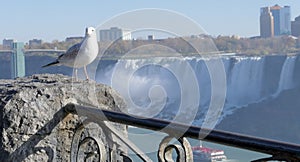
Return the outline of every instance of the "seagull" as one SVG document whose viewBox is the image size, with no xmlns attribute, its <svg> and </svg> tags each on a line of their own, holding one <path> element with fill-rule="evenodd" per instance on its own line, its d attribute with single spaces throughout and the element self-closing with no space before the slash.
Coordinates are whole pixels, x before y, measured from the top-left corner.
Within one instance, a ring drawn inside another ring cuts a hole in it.
<svg viewBox="0 0 300 162">
<path fill-rule="evenodd" d="M 95 60 L 98 54 L 98 44 L 97 39 L 96 32 L 95 28 L 91 27 L 87 27 L 85 32 L 85 36 L 83 40 L 79 43 L 72 46 L 64 53 L 59 56 L 55 61 L 41 67 L 46 67 L 55 65 L 59 66 L 62 65 L 75 68 L 75 77 L 76 81 L 78 78 L 77 74 L 78 68 L 84 67 L 84 72 L 86 76 L 86 79 L 89 80 L 89 77 L 87 71 L 86 66 Z"/>
</svg>

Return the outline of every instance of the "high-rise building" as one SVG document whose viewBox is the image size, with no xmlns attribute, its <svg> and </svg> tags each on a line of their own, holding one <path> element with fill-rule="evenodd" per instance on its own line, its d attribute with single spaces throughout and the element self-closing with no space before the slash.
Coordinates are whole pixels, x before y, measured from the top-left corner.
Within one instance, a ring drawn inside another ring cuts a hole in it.
<svg viewBox="0 0 300 162">
<path fill-rule="evenodd" d="M 282 7 L 276 4 L 277 5 L 275 5 L 271 7 L 265 7 L 261 8 L 261 12 L 260 23 L 261 31 L 262 33 L 262 28 L 267 28 L 269 24 L 269 20 L 271 16 L 273 19 L 273 25 L 274 35 L 277 36 L 283 35 L 287 35 L 291 34 L 291 11 L 290 6 L 286 6 Z M 261 37 L 269 37 L 272 35 L 268 34 L 269 36 L 266 35 L 261 33 Z M 271 13 L 271 14 L 269 13 L 270 11 Z M 263 20 L 262 18 L 263 16 Z"/>
<path fill-rule="evenodd" d="M 111 27 L 110 29 L 106 29 L 102 30 L 99 31 L 100 39 L 100 41 L 114 41 L 119 39 L 126 40 L 131 40 L 131 32 L 128 30 L 121 29 L 116 27 Z"/>
<path fill-rule="evenodd" d="M 270 10 L 270 7 L 263 7 L 262 9 L 261 7 L 260 20 L 260 33 L 261 37 L 265 38 L 269 37 L 273 37 L 274 35 L 274 20 L 272 14 Z"/>
<path fill-rule="evenodd" d="M 270 10 L 272 14 L 274 21 L 274 35 L 276 36 L 280 35 L 280 13 L 281 7 L 279 5 L 275 5 L 275 6 L 270 7 Z"/>
<path fill-rule="evenodd" d="M 274 19 L 274 35 L 277 36 L 282 35 L 286 35 L 291 34 L 291 16 L 290 12 L 291 12 L 290 6 L 286 6 L 282 7 L 276 4 L 277 5 L 272 6 L 271 9 L 272 14 Z"/>
<path fill-rule="evenodd" d="M 292 35 L 296 37 L 300 37 L 300 16 L 299 16 L 295 18 L 295 21 L 292 21 L 291 25 L 291 29 Z"/>
<path fill-rule="evenodd" d="M 291 11 L 290 6 L 283 6 L 285 7 L 281 8 L 280 13 L 280 35 L 287 35 L 291 34 Z"/>
</svg>

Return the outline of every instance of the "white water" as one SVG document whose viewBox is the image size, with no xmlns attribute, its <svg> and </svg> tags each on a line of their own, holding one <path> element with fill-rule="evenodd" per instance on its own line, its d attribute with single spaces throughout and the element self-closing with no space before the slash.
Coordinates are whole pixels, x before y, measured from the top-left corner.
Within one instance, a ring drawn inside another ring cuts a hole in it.
<svg viewBox="0 0 300 162">
<path fill-rule="evenodd" d="M 294 70 L 296 61 L 296 57 L 287 57 L 282 68 L 281 74 L 280 75 L 280 79 L 278 88 L 275 94 L 274 93 L 274 97 L 278 96 L 283 90 L 291 89 L 295 87 L 295 84 L 293 79 L 294 75 Z"/>
<path fill-rule="evenodd" d="M 238 61 L 232 65 L 233 67 L 229 73 L 228 71 L 227 78 L 228 82 L 227 85 L 228 89 L 227 90 L 227 103 L 231 105 L 234 105 L 239 106 L 248 104 L 257 101 L 261 98 L 260 90 L 262 86 L 262 79 L 263 74 L 264 58 L 249 58 Z"/>
<path fill-rule="evenodd" d="M 211 103 L 212 98 L 211 96 L 213 88 L 221 89 L 218 86 L 218 81 L 214 82 L 214 86 L 212 86 L 212 75 L 219 75 L 215 72 L 210 74 L 207 65 L 207 60 L 191 58 L 154 58 L 150 59 L 136 59 L 120 60 L 116 63 L 113 63 L 98 72 L 96 77 L 97 81 L 113 86 L 120 94 L 130 96 L 125 98 L 130 106 L 136 105 L 140 108 L 128 112 L 140 115 L 147 117 L 154 117 L 171 118 L 175 116 L 179 113 L 184 115 L 180 116 L 180 121 L 189 120 L 197 120 L 199 124 L 204 120 L 204 116 Z M 253 103 L 257 103 L 266 98 L 278 96 L 283 90 L 291 89 L 299 85 L 294 82 L 294 76 L 297 70 L 295 69 L 296 57 L 276 56 L 261 57 L 239 56 L 224 56 L 222 59 L 223 67 L 217 67 L 215 71 L 224 69 L 226 73 L 225 79 L 226 83 L 226 100 L 221 119 L 227 114 L 233 113 L 236 108 Z M 222 95 L 215 98 L 222 98 Z"/>
</svg>

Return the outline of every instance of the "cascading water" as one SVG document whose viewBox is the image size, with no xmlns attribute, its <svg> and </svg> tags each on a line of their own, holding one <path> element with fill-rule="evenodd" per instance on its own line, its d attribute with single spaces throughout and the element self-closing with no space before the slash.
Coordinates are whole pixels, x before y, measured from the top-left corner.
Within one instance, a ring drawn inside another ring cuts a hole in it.
<svg viewBox="0 0 300 162">
<path fill-rule="evenodd" d="M 282 68 L 281 74 L 280 75 L 280 79 L 278 88 L 275 94 L 274 93 L 274 97 L 278 96 L 283 90 L 291 89 L 294 88 L 295 84 L 294 83 L 293 77 L 296 60 L 296 57 L 294 56 L 290 56 L 292 57 L 287 57 Z"/>
<path fill-rule="evenodd" d="M 243 58 L 232 58 L 229 60 L 233 59 L 235 61 L 231 61 L 228 65 L 232 67 L 233 68 L 228 71 L 227 72 L 227 104 L 229 104 L 235 106 L 239 106 L 244 105 L 258 101 L 261 97 L 260 90 L 262 85 L 262 81 L 263 71 L 262 71 L 264 64 L 264 58 L 258 57 L 251 57 L 249 58 L 245 57 Z M 223 61 L 226 62 L 227 60 Z"/>
<path fill-rule="evenodd" d="M 97 71 L 96 80 L 105 84 L 112 85 L 113 75 L 120 75 L 118 80 L 114 80 L 114 88 L 121 93 L 126 93 L 122 87 L 127 86 L 131 87 L 128 92 L 133 103 L 143 108 L 150 108 L 155 103 L 151 103 L 156 98 L 158 103 L 161 107 L 156 108 L 157 112 L 150 115 L 155 115 L 155 117 L 172 118 L 175 114 L 179 112 L 182 96 L 188 95 L 188 91 L 181 87 L 195 86 L 190 89 L 199 89 L 199 103 L 191 103 L 197 100 L 194 96 L 188 96 L 189 100 L 183 104 L 184 109 L 198 105 L 199 110 L 194 119 L 201 123 L 211 101 L 212 86 L 211 81 L 211 75 L 207 67 L 205 60 L 200 58 L 173 58 L 167 57 L 165 58 L 125 59 L 108 63 L 104 60 L 99 63 L 100 66 Z M 294 74 L 298 72 L 295 65 L 297 61 L 296 56 L 223 56 L 222 59 L 226 74 L 227 89 L 225 105 L 223 111 L 223 116 L 233 112 L 237 108 L 253 103 L 257 103 L 266 98 L 280 94 L 281 91 L 299 86 L 294 82 Z M 133 75 L 130 75 L 128 85 L 124 85 L 124 79 L 129 76 L 127 71 L 134 71 Z M 193 85 L 190 75 L 195 75 L 198 87 Z M 172 69 L 179 72 L 176 74 L 167 67 L 172 67 Z M 179 80 L 176 75 L 180 74 L 183 80 Z M 187 65 L 183 62 L 187 62 L 191 69 L 189 71 Z M 113 72 L 118 65 L 118 73 Z M 150 87 L 154 87 L 154 93 L 153 91 Z M 185 112 L 181 110 L 180 113 Z"/>
</svg>

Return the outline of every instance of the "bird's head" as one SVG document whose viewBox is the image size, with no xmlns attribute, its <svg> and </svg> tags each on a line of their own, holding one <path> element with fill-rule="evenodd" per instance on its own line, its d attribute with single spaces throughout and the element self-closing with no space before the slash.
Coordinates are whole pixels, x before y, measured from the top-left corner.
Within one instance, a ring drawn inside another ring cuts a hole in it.
<svg viewBox="0 0 300 162">
<path fill-rule="evenodd" d="M 86 36 L 90 36 L 95 33 L 96 29 L 95 31 L 95 28 L 91 27 L 87 27 L 86 30 L 86 34 L 85 32 Z"/>
</svg>

